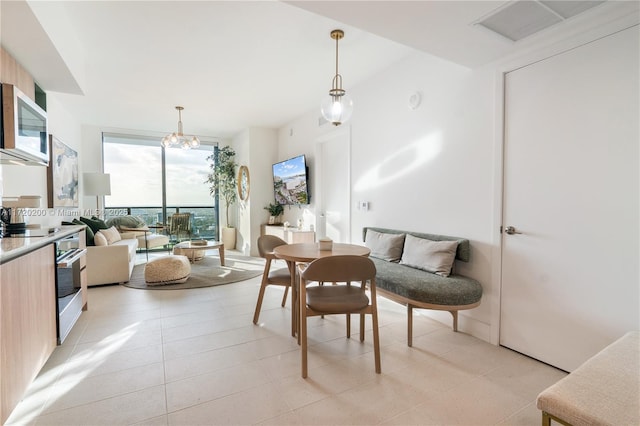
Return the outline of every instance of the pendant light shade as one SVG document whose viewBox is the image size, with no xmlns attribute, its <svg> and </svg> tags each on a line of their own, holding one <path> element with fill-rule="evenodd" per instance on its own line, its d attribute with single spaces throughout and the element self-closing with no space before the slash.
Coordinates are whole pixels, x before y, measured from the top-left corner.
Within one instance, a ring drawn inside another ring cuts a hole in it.
<svg viewBox="0 0 640 426">
<path fill-rule="evenodd" d="M 161 144 L 163 148 L 168 148 L 174 146 L 178 146 L 184 149 L 196 148 L 200 146 L 200 139 L 196 136 L 188 136 L 183 134 L 183 129 L 181 117 L 181 113 L 184 107 L 180 106 L 175 107 L 179 114 L 178 127 L 178 131 L 167 135 L 162 139 Z"/>
<path fill-rule="evenodd" d="M 353 102 L 351 98 L 342 87 L 342 77 L 339 73 L 338 64 L 339 60 L 338 49 L 338 41 L 344 37 L 344 31 L 337 29 L 330 33 L 331 38 L 336 41 L 336 73 L 332 82 L 332 87 L 327 96 L 321 101 L 321 114 L 326 120 L 337 126 L 349 120 L 353 111 Z"/>
</svg>

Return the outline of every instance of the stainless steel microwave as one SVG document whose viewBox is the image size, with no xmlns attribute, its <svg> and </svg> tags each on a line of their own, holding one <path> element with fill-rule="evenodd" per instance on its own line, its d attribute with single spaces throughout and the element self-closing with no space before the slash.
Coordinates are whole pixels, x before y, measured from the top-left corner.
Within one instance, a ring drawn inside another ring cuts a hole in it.
<svg viewBox="0 0 640 426">
<path fill-rule="evenodd" d="M 49 162 L 49 148 L 47 118 L 46 112 L 25 94 L 12 84 L 1 83 L 2 100 L 0 160 L 4 163 L 34 164 L 47 166 Z"/>
</svg>

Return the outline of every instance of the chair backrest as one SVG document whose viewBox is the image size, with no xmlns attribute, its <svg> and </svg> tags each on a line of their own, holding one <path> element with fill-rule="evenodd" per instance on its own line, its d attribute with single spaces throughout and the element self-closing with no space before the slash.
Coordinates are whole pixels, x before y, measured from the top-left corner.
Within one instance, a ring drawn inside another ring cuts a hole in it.
<svg viewBox="0 0 640 426">
<path fill-rule="evenodd" d="M 287 243 L 279 237 L 271 235 L 263 235 L 258 238 L 257 243 L 258 247 L 259 255 L 264 258 L 277 247 L 282 245 L 286 245 Z"/>
<path fill-rule="evenodd" d="M 189 232 L 191 228 L 191 213 L 174 213 L 170 218 L 169 227 L 171 235 L 179 232 Z"/>
<path fill-rule="evenodd" d="M 340 282 L 374 280 L 376 275 L 376 267 L 372 260 L 367 257 L 355 255 L 341 255 L 337 256 L 330 256 L 317 259 L 310 263 L 302 273 L 302 277 L 307 281 Z"/>
</svg>

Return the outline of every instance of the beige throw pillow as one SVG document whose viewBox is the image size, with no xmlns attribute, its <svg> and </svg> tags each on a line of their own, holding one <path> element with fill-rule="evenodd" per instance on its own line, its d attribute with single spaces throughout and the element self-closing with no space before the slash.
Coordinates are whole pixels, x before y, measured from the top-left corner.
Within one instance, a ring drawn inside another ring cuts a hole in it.
<svg viewBox="0 0 640 426">
<path fill-rule="evenodd" d="M 109 227 L 111 228 L 101 230 L 100 232 L 106 237 L 108 245 L 110 245 L 116 242 L 121 240 L 121 236 L 119 232 L 115 226 Z"/>
<path fill-rule="evenodd" d="M 392 262 L 397 262 L 401 259 L 405 238 L 405 234 L 394 234 L 382 233 L 368 229 L 365 238 L 365 246 L 372 250 L 369 256 Z"/>
<path fill-rule="evenodd" d="M 446 277 L 450 275 L 456 253 L 458 241 L 434 241 L 417 237 L 407 234 L 405 240 L 404 249 L 400 263 L 401 264 L 424 270 L 430 272 Z"/>
<path fill-rule="evenodd" d="M 103 235 L 102 231 L 99 231 L 95 233 L 94 238 L 94 242 L 95 246 L 107 246 L 108 244 L 106 237 Z"/>
</svg>

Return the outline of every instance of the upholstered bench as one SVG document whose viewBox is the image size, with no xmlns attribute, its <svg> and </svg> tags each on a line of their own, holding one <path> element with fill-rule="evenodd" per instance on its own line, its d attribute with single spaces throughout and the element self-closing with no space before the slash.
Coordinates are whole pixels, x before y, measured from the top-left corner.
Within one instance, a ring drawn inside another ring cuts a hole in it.
<svg viewBox="0 0 640 426">
<path fill-rule="evenodd" d="M 162 285 L 184 283 L 190 277 L 191 267 L 189 260 L 186 256 L 178 255 L 169 255 L 150 260 L 145 267 L 144 273 L 146 285 Z"/>
<path fill-rule="evenodd" d="M 412 346 L 412 314 L 413 308 L 440 310 L 449 311 L 453 317 L 453 330 L 458 331 L 458 311 L 473 308 L 480 304 L 483 291 L 481 284 L 474 279 L 453 273 L 455 260 L 467 262 L 470 260 L 470 245 L 468 240 L 454 237 L 381 228 L 364 227 L 363 232 L 363 241 L 372 250 L 371 256 L 377 269 L 376 284 L 378 294 L 407 306 L 407 314 L 408 346 Z"/>
<path fill-rule="evenodd" d="M 595 355 L 567 376 L 540 393 L 537 398 L 537 406 L 542 412 L 542 424 L 549 426 L 552 419 L 561 423 L 575 426 L 600 425 L 640 425 L 640 332 L 634 331 L 628 333 Z"/>
</svg>

